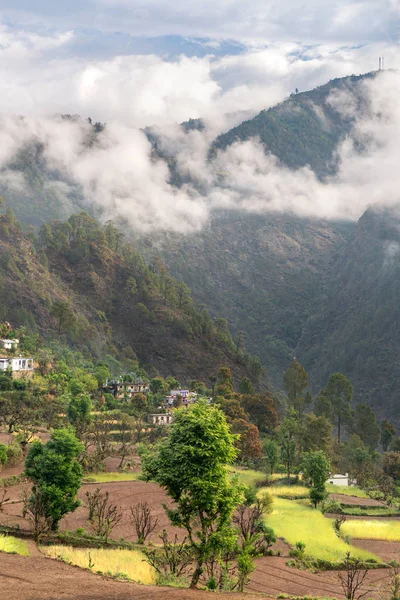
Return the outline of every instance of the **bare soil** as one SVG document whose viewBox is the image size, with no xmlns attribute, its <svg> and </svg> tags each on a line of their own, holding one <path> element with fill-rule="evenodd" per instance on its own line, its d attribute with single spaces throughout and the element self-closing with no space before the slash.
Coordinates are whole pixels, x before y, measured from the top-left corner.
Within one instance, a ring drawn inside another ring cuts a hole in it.
<svg viewBox="0 0 400 600">
<path fill-rule="evenodd" d="M 395 561 L 393 560 L 399 561 L 400 555 L 400 542 L 385 541 L 381 540 L 358 539 L 352 538 L 351 544 L 360 548 L 371 552 L 381 558 L 383 561 L 388 562 Z"/>
<path fill-rule="evenodd" d="M 334 494 L 330 494 L 330 498 L 335 499 L 344 504 L 358 506 L 366 506 L 385 507 L 386 505 L 385 503 L 374 499 L 368 498 L 361 498 L 354 496 L 349 496 L 342 494 L 338 494 L 332 493 Z"/>
</svg>

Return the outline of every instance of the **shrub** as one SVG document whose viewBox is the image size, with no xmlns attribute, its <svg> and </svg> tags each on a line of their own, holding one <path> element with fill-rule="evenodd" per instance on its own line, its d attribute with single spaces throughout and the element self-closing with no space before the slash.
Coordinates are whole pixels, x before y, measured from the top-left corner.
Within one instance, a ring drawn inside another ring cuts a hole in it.
<svg viewBox="0 0 400 600">
<path fill-rule="evenodd" d="M 0 470 L 7 462 L 7 446 L 3 444 L 0 444 Z"/>
<path fill-rule="evenodd" d="M 23 457 L 23 452 L 20 444 L 19 444 L 15 442 L 7 446 L 7 463 L 9 467 L 14 466 L 18 464 L 22 461 Z"/>
</svg>

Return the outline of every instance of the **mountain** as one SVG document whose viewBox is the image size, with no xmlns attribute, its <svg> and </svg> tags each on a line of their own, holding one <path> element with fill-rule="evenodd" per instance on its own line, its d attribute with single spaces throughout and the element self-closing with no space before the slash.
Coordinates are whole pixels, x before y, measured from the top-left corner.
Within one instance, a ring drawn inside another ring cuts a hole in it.
<svg viewBox="0 0 400 600">
<path fill-rule="evenodd" d="M 343 372 L 352 380 L 355 390 L 355 400 L 368 403 L 376 409 L 380 418 L 389 417 L 400 423 L 400 406 L 398 401 L 400 385 L 400 372 L 398 356 L 398 341 L 400 337 L 400 217 L 399 211 L 378 211 L 368 210 L 359 220 L 356 231 L 347 245 L 338 252 L 329 272 L 329 283 L 324 296 L 320 298 L 315 314 L 308 319 L 296 350 L 298 358 L 310 372 L 312 380 L 316 383 L 316 391 L 325 384 L 330 373 L 337 371 Z"/>
<path fill-rule="evenodd" d="M 351 94 L 357 107 L 362 108 L 364 99 L 359 83 L 375 77 L 377 73 L 373 72 L 362 75 L 335 79 L 311 91 L 293 94 L 286 100 L 277 106 L 262 111 L 252 119 L 246 121 L 216 138 L 211 150 L 211 157 L 220 149 L 225 149 L 234 142 L 247 140 L 258 137 L 264 146 L 266 152 L 274 155 L 285 165 L 294 169 L 309 165 L 318 176 L 328 175 L 335 171 L 336 166 L 335 151 L 340 141 L 350 132 L 353 122 L 352 117 L 346 117 L 335 110 L 328 100 L 331 94 L 340 91 L 346 91 Z"/>
<path fill-rule="evenodd" d="M 355 225 L 349 223 L 332 223 L 303 219 L 290 215 L 257 215 L 234 213 L 220 213 L 200 233 L 185 237 L 166 235 L 152 240 L 150 247 L 143 243 L 143 248 L 149 258 L 156 252 L 161 254 L 171 272 L 189 286 L 198 302 L 204 303 L 214 317 L 225 316 L 235 333 L 243 329 L 247 347 L 261 358 L 268 371 L 270 379 L 277 387 L 281 386 L 283 373 L 295 353 L 306 322 L 317 309 L 321 296 L 325 294 L 328 283 L 330 263 L 346 244 Z"/>
<path fill-rule="evenodd" d="M 154 260 L 150 266 L 146 264 L 141 254 L 123 239 L 123 234 L 109 221 L 102 227 L 86 213 L 74 214 L 67 222 L 55 221 L 44 226 L 37 236 L 24 234 L 10 209 L 0 217 L 0 320 L 7 319 L 16 327 L 25 326 L 27 330 L 49 340 L 66 342 L 89 358 L 99 360 L 104 358 L 137 361 L 151 375 L 174 375 L 183 383 L 193 379 L 204 380 L 207 385 L 221 365 L 229 365 L 236 380 L 244 376 L 260 381 L 261 373 L 259 362 L 242 347 L 237 348 L 225 323 L 213 322 L 205 307 L 196 308 L 189 289 L 172 278 L 160 260 Z M 64 327 L 54 311 L 57 301 L 75 314 L 74 326 Z"/>
</svg>

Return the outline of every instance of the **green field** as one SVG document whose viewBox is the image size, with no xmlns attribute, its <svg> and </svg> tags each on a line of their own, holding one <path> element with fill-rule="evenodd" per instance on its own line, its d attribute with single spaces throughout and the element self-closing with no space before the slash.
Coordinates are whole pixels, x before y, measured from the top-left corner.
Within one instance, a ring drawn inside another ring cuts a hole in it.
<svg viewBox="0 0 400 600">
<path fill-rule="evenodd" d="M 356 497 L 361 498 L 370 498 L 365 491 L 355 486 L 339 486 L 331 484 L 326 484 L 326 489 L 329 493 L 333 493 Z"/>
<path fill-rule="evenodd" d="M 346 552 L 351 551 L 352 555 L 364 560 L 373 559 L 380 561 L 377 557 L 366 551 L 348 545 L 341 539 L 337 537 L 332 526 L 332 521 L 324 517 L 321 512 L 302 503 L 277 497 L 275 501 L 273 513 L 266 518 L 266 523 L 274 529 L 277 536 L 283 538 L 293 547 L 297 541 L 305 542 L 306 546 L 306 554 L 316 559 L 322 559 L 334 562 L 340 562 L 345 556 Z"/>
<path fill-rule="evenodd" d="M 140 476 L 140 472 L 102 472 L 100 473 L 92 473 L 86 474 L 83 480 L 85 482 L 106 483 L 110 482 L 133 481 L 137 480 Z"/>
<path fill-rule="evenodd" d="M 135 582 L 146 584 L 154 584 L 156 580 L 155 571 L 148 563 L 144 561 L 144 555 L 138 551 L 118 549 L 80 549 L 67 546 L 56 545 L 54 546 L 43 546 L 40 548 L 41 552 L 54 559 L 58 559 L 73 565 L 93 571 L 114 576 L 124 576 Z"/>
<path fill-rule="evenodd" d="M 0 552 L 15 553 L 24 556 L 29 556 L 28 548 L 26 542 L 23 541 L 12 536 L 0 535 Z"/>
<path fill-rule="evenodd" d="M 349 520 L 343 524 L 341 530 L 344 535 L 349 535 L 354 538 L 365 539 L 369 539 L 389 541 L 400 541 L 400 521 L 380 520 L 372 520 Z"/>
<path fill-rule="evenodd" d="M 262 483 L 266 481 L 268 477 L 266 474 L 259 471 L 237 467 L 229 466 L 227 469 L 229 474 L 238 476 L 241 483 L 245 485 L 254 486 L 258 484 Z"/>
</svg>

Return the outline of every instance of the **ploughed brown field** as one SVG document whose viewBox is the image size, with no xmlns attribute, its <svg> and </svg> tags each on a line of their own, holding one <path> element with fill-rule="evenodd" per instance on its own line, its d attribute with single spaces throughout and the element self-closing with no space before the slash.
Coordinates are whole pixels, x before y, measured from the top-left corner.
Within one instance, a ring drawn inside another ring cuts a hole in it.
<svg viewBox="0 0 400 600">
<path fill-rule="evenodd" d="M 102 600 L 111 600 L 115 598 L 148 599 L 165 597 L 174 600 L 186 599 L 205 600 L 212 596 L 205 592 L 146 586 L 113 581 L 80 569 L 43 557 L 31 542 L 31 558 L 0 554 L 0 600 L 4 600 L 75 599 L 79 600 L 95 598 Z M 265 557 L 257 560 L 257 566 L 244 598 L 251 600 L 261 593 L 276 596 L 281 593 L 296 596 L 313 596 L 343 598 L 337 572 L 325 572 L 316 574 L 288 567 L 288 546 L 279 539 L 274 550 L 279 550 L 282 556 Z M 123 538 L 135 542 L 135 535 L 130 520 L 130 506 L 140 501 L 147 501 L 159 518 L 158 532 L 166 528 L 170 533 L 181 532 L 171 527 L 164 512 L 163 504 L 169 502 L 167 497 L 157 484 L 138 481 L 98 484 L 83 484 L 79 494 L 80 499 L 84 501 L 86 491 L 99 488 L 110 493 L 110 500 L 121 507 L 123 518 L 121 523 L 112 533 L 113 540 Z M 11 503 L 6 505 L 0 517 L 0 523 L 28 528 L 28 522 L 21 517 L 22 504 L 18 501 L 23 490 L 28 487 L 24 484 L 9 488 Z M 388 585 L 388 570 L 379 569 L 370 572 L 364 586 L 369 598 L 379 598 Z M 360 541 L 357 545 L 364 547 L 387 560 L 398 554 L 400 543 Z M 81 527 L 87 529 L 87 508 L 81 506 L 76 512 L 64 518 L 61 524 L 61 530 L 73 531 Z M 223 599 L 240 598 L 238 594 L 225 594 Z M 152 540 L 157 543 L 157 533 L 153 533 Z"/>
</svg>

